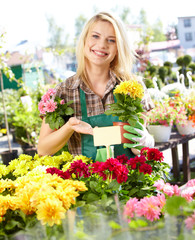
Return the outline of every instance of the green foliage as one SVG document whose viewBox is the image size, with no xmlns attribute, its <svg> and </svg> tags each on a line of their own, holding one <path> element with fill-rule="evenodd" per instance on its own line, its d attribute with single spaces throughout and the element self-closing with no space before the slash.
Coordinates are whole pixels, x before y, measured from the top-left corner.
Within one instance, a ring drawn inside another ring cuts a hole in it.
<svg viewBox="0 0 195 240">
<path fill-rule="evenodd" d="M 86 186 L 88 189 L 88 191 L 82 193 L 81 192 L 79 197 L 77 197 L 77 202 L 76 206 L 80 205 L 81 203 L 85 202 L 85 204 L 89 204 L 95 201 L 102 200 L 106 203 L 104 204 L 108 204 L 110 200 L 109 200 L 115 193 L 119 191 L 120 185 L 116 180 L 109 181 L 109 180 L 104 181 L 101 177 L 95 176 L 87 178 L 82 177 L 80 180 L 84 181 Z"/>
<path fill-rule="evenodd" d="M 123 122 L 127 122 L 131 125 L 133 126 L 135 125 L 137 121 L 143 122 L 143 120 L 140 116 L 142 115 L 140 113 L 144 112 L 140 99 L 136 98 L 137 99 L 134 99 L 128 95 L 120 94 L 115 94 L 115 95 L 117 102 L 113 104 L 110 104 L 110 109 L 105 112 L 106 115 L 111 115 L 119 117 L 119 121 L 120 120 Z"/>
<path fill-rule="evenodd" d="M 166 200 L 165 210 L 169 213 L 168 214 L 176 216 L 183 214 L 181 211 L 182 208 L 187 206 L 188 204 L 185 198 L 184 198 L 180 196 L 172 196 L 172 197 Z"/>
<path fill-rule="evenodd" d="M 183 60 L 183 65 L 186 67 L 191 63 L 192 59 L 193 58 L 189 55 L 184 55 Z"/>
<path fill-rule="evenodd" d="M 5 221 L 0 222 L 0 238 L 1 240 L 3 236 L 11 236 L 20 231 L 30 228 L 32 228 L 38 221 L 36 218 L 35 214 L 29 215 L 24 214 L 21 210 L 14 210 L 16 211 L 7 210 L 6 215 L 7 220 Z M 4 237 L 3 239 L 5 239 Z"/>
<path fill-rule="evenodd" d="M 193 63 L 195 62 L 191 63 L 190 62 L 189 67 L 193 74 L 195 71 L 195 63 Z"/>
<path fill-rule="evenodd" d="M 49 124 L 50 128 L 54 130 L 57 129 L 59 129 L 61 127 L 68 121 L 70 115 L 71 116 L 74 112 L 74 111 L 70 106 L 73 102 L 74 101 L 70 101 L 64 104 L 60 104 L 61 98 L 57 97 L 56 96 L 55 100 L 57 103 L 57 109 L 53 112 L 47 112 L 45 119 L 45 122 Z"/>
<path fill-rule="evenodd" d="M 159 68 L 158 71 L 159 76 L 164 84 L 165 81 L 165 77 L 168 75 L 168 71 L 167 67 L 163 66 Z"/>
</svg>

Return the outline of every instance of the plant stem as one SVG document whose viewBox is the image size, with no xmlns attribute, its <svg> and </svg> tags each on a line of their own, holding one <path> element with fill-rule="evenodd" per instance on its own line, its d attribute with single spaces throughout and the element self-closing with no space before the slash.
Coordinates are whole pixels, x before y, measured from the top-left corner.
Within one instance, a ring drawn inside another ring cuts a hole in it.
<svg viewBox="0 0 195 240">
<path fill-rule="evenodd" d="M 7 115 L 5 103 L 4 98 L 4 92 L 3 79 L 1 69 L 0 72 L 1 85 L 2 99 L 3 103 L 4 115 L 5 120 L 7 135 L 8 141 L 9 151 L 12 152 L 12 149 L 10 140 L 9 135 L 10 137 L 9 131 L 9 127 L 7 119 Z"/>
</svg>

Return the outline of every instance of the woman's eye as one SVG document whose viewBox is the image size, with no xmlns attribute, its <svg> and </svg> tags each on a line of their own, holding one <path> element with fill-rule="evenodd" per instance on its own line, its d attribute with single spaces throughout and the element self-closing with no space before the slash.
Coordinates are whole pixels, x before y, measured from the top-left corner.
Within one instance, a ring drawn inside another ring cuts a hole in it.
<svg viewBox="0 0 195 240">
<path fill-rule="evenodd" d="M 93 34 L 92 37 L 96 39 L 100 37 L 99 36 L 95 34 Z"/>
<path fill-rule="evenodd" d="M 115 43 L 116 42 L 115 39 L 108 39 L 108 42 L 111 43 Z"/>
</svg>

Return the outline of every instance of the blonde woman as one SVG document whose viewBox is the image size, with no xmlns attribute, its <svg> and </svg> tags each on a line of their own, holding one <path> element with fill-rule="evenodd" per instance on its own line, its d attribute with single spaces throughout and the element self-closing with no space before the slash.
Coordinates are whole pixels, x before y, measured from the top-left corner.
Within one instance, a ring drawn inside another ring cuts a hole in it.
<svg viewBox="0 0 195 240">
<path fill-rule="evenodd" d="M 135 55 L 129 45 L 127 36 L 121 21 L 109 13 L 101 12 L 91 18 L 86 24 L 80 36 L 77 47 L 76 52 L 78 68 L 76 74 L 56 86 L 56 94 L 66 102 L 73 100 L 72 106 L 75 112 L 73 117 L 57 131 L 53 131 L 43 119 L 38 146 L 38 153 L 41 155 L 53 155 L 67 143 L 70 153 L 74 155 L 82 155 L 90 157 L 94 160 L 100 160 L 102 152 L 105 152 L 105 148 L 101 149 L 93 146 L 93 127 L 97 127 L 111 126 L 113 121 L 117 121 L 117 117 L 103 114 L 108 108 L 108 104 L 114 103 L 113 89 L 119 83 L 118 79 L 122 80 L 129 79 L 131 73 Z M 129 157 L 133 157 L 135 152 L 133 153 L 131 148 L 141 145 L 150 147 L 154 146 L 154 141 L 143 125 L 141 130 L 134 131 L 140 136 L 133 135 L 135 143 L 128 146 L 130 148 L 124 148 L 122 144 L 114 146 L 114 156 L 125 154 Z M 146 110 L 150 110 L 153 104 L 148 94 L 146 92 L 143 102 L 143 106 Z M 126 137 L 132 138 L 132 134 Z"/>
</svg>

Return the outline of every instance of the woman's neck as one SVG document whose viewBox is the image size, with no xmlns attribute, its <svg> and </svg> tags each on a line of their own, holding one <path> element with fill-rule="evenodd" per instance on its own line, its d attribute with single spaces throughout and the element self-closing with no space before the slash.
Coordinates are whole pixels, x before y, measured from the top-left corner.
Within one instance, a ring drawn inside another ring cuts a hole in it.
<svg viewBox="0 0 195 240">
<path fill-rule="evenodd" d="M 104 95 L 105 89 L 108 82 L 110 78 L 109 69 L 104 67 L 105 68 L 96 67 L 98 68 L 88 68 L 86 69 L 87 73 L 88 81 L 89 81 L 91 90 L 95 93 L 102 98 Z"/>
</svg>

